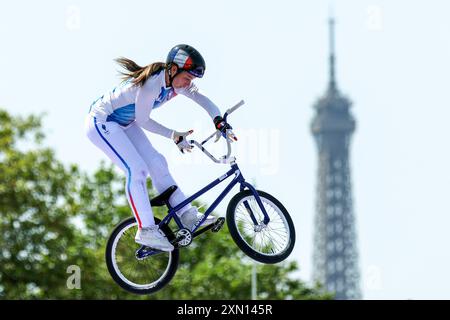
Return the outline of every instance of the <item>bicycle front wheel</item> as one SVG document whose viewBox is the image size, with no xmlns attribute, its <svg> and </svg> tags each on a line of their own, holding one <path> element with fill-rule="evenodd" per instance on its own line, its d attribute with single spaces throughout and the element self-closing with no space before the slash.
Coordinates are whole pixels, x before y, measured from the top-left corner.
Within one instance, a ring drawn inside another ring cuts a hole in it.
<svg viewBox="0 0 450 320">
<path fill-rule="evenodd" d="M 135 294 L 148 294 L 153 293 L 163 288 L 172 279 L 176 272 L 179 260 L 179 252 L 177 248 L 170 252 L 152 251 L 148 248 L 148 252 L 140 245 L 136 243 L 134 238 L 138 228 L 137 223 L 133 216 L 124 220 L 114 229 L 109 238 L 106 249 L 106 261 L 109 272 L 116 283 L 124 289 Z M 162 229 L 170 241 L 173 238 L 172 231 L 167 227 Z M 155 223 L 157 224 L 161 221 L 155 217 Z M 137 253 L 144 250 L 144 254 Z"/>
<path fill-rule="evenodd" d="M 263 263 L 272 264 L 280 262 L 286 259 L 293 250 L 295 242 L 295 229 L 291 218 L 288 212 L 285 208 L 276 198 L 265 192 L 261 191 L 257 191 L 265 210 L 269 216 L 270 220 L 268 224 L 264 224 L 264 215 L 256 200 L 251 190 L 244 190 L 235 195 L 231 200 L 227 209 L 227 223 L 231 236 L 238 247 L 246 254 L 253 259 Z"/>
</svg>

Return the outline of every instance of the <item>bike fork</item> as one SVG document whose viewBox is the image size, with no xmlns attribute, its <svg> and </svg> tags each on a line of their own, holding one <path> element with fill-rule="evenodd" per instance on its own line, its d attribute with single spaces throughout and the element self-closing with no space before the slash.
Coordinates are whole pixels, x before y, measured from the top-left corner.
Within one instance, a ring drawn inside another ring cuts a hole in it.
<svg viewBox="0 0 450 320">
<path fill-rule="evenodd" d="M 241 185 L 240 190 L 242 191 L 246 188 L 247 188 L 251 191 L 255 198 L 258 205 L 262 212 L 264 216 L 264 218 L 263 222 L 266 226 L 270 221 L 270 219 L 266 211 L 257 191 L 256 190 L 251 184 L 247 183 L 243 177 L 241 177 L 241 182 L 240 180 Z M 244 200 L 244 205 L 248 212 L 251 219 L 255 226 L 258 226 L 259 224 L 247 200 Z"/>
</svg>

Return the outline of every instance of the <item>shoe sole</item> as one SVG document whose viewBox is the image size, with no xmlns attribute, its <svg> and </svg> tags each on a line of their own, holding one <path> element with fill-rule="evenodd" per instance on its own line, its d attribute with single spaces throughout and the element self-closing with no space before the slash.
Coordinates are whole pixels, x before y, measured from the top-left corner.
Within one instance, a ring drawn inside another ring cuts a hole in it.
<svg viewBox="0 0 450 320">
<path fill-rule="evenodd" d="M 152 249 L 168 252 L 170 252 L 174 250 L 174 247 L 170 248 L 157 248 L 153 246 L 151 246 L 145 243 L 141 242 L 135 240 L 136 243 L 150 248 Z"/>
</svg>

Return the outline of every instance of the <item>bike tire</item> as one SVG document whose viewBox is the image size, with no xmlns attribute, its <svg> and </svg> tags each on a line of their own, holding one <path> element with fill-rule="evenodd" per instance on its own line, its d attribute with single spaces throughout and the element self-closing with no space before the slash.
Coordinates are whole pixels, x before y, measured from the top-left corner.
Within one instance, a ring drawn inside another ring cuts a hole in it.
<svg viewBox="0 0 450 320">
<path fill-rule="evenodd" d="M 274 208 L 271 211 L 275 219 L 278 219 L 274 216 L 278 215 L 286 230 L 286 243 L 284 249 L 277 253 L 266 253 L 256 249 L 254 243 L 253 245 L 248 241 L 251 235 L 243 235 L 243 233 L 251 233 L 251 229 L 240 228 L 237 216 L 237 209 L 245 200 L 249 201 L 253 199 L 256 204 L 256 200 L 251 190 L 243 190 L 235 195 L 228 204 L 226 218 L 230 234 L 237 246 L 247 255 L 254 260 L 267 264 L 273 264 L 278 263 L 286 259 L 291 253 L 295 244 L 295 229 L 291 218 L 285 207 L 273 196 L 265 192 L 257 190 L 258 194 L 262 201 L 267 212 L 266 205 Z M 260 212 L 260 219 L 263 217 L 262 212 Z M 261 209 L 259 207 L 255 207 L 256 211 Z M 255 237 L 257 232 L 253 230 Z M 269 226 L 271 222 L 267 225 Z"/>
<path fill-rule="evenodd" d="M 174 276 L 177 270 L 179 262 L 179 250 L 175 248 L 172 252 L 161 253 L 169 255 L 168 264 L 163 275 L 155 281 L 149 284 L 139 285 L 133 285 L 133 282 L 127 279 L 117 265 L 116 258 L 113 253 L 115 251 L 115 247 L 120 239 L 117 239 L 118 236 L 122 237 L 124 230 L 129 230 L 127 229 L 138 225 L 134 217 L 130 217 L 120 222 L 113 230 L 109 236 L 105 252 L 106 263 L 109 272 L 114 281 L 121 287 L 127 291 L 132 293 L 141 295 L 154 293 L 160 290 L 169 283 Z M 175 237 L 169 227 L 165 226 L 162 230 L 170 241 Z M 155 224 L 161 223 L 159 219 L 155 217 Z M 136 244 L 136 248 L 140 245 Z M 134 249 L 130 248 L 130 252 Z M 153 259 L 149 257 L 145 259 Z"/>
</svg>

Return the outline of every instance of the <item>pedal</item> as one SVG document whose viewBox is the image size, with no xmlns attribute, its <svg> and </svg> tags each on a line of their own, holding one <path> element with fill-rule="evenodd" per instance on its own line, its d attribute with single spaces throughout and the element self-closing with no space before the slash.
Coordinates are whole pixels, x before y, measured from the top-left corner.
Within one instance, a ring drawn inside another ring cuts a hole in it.
<svg viewBox="0 0 450 320">
<path fill-rule="evenodd" d="M 225 218 L 223 217 L 219 217 L 221 218 L 218 218 L 216 222 L 215 222 L 213 227 L 211 229 L 212 232 L 217 232 L 222 228 L 225 221 Z"/>
<path fill-rule="evenodd" d="M 149 256 L 156 253 L 161 252 L 160 250 L 145 246 L 146 245 L 141 245 L 139 249 L 137 251 L 136 249 L 135 255 L 136 259 L 141 261 L 145 259 Z"/>
</svg>

